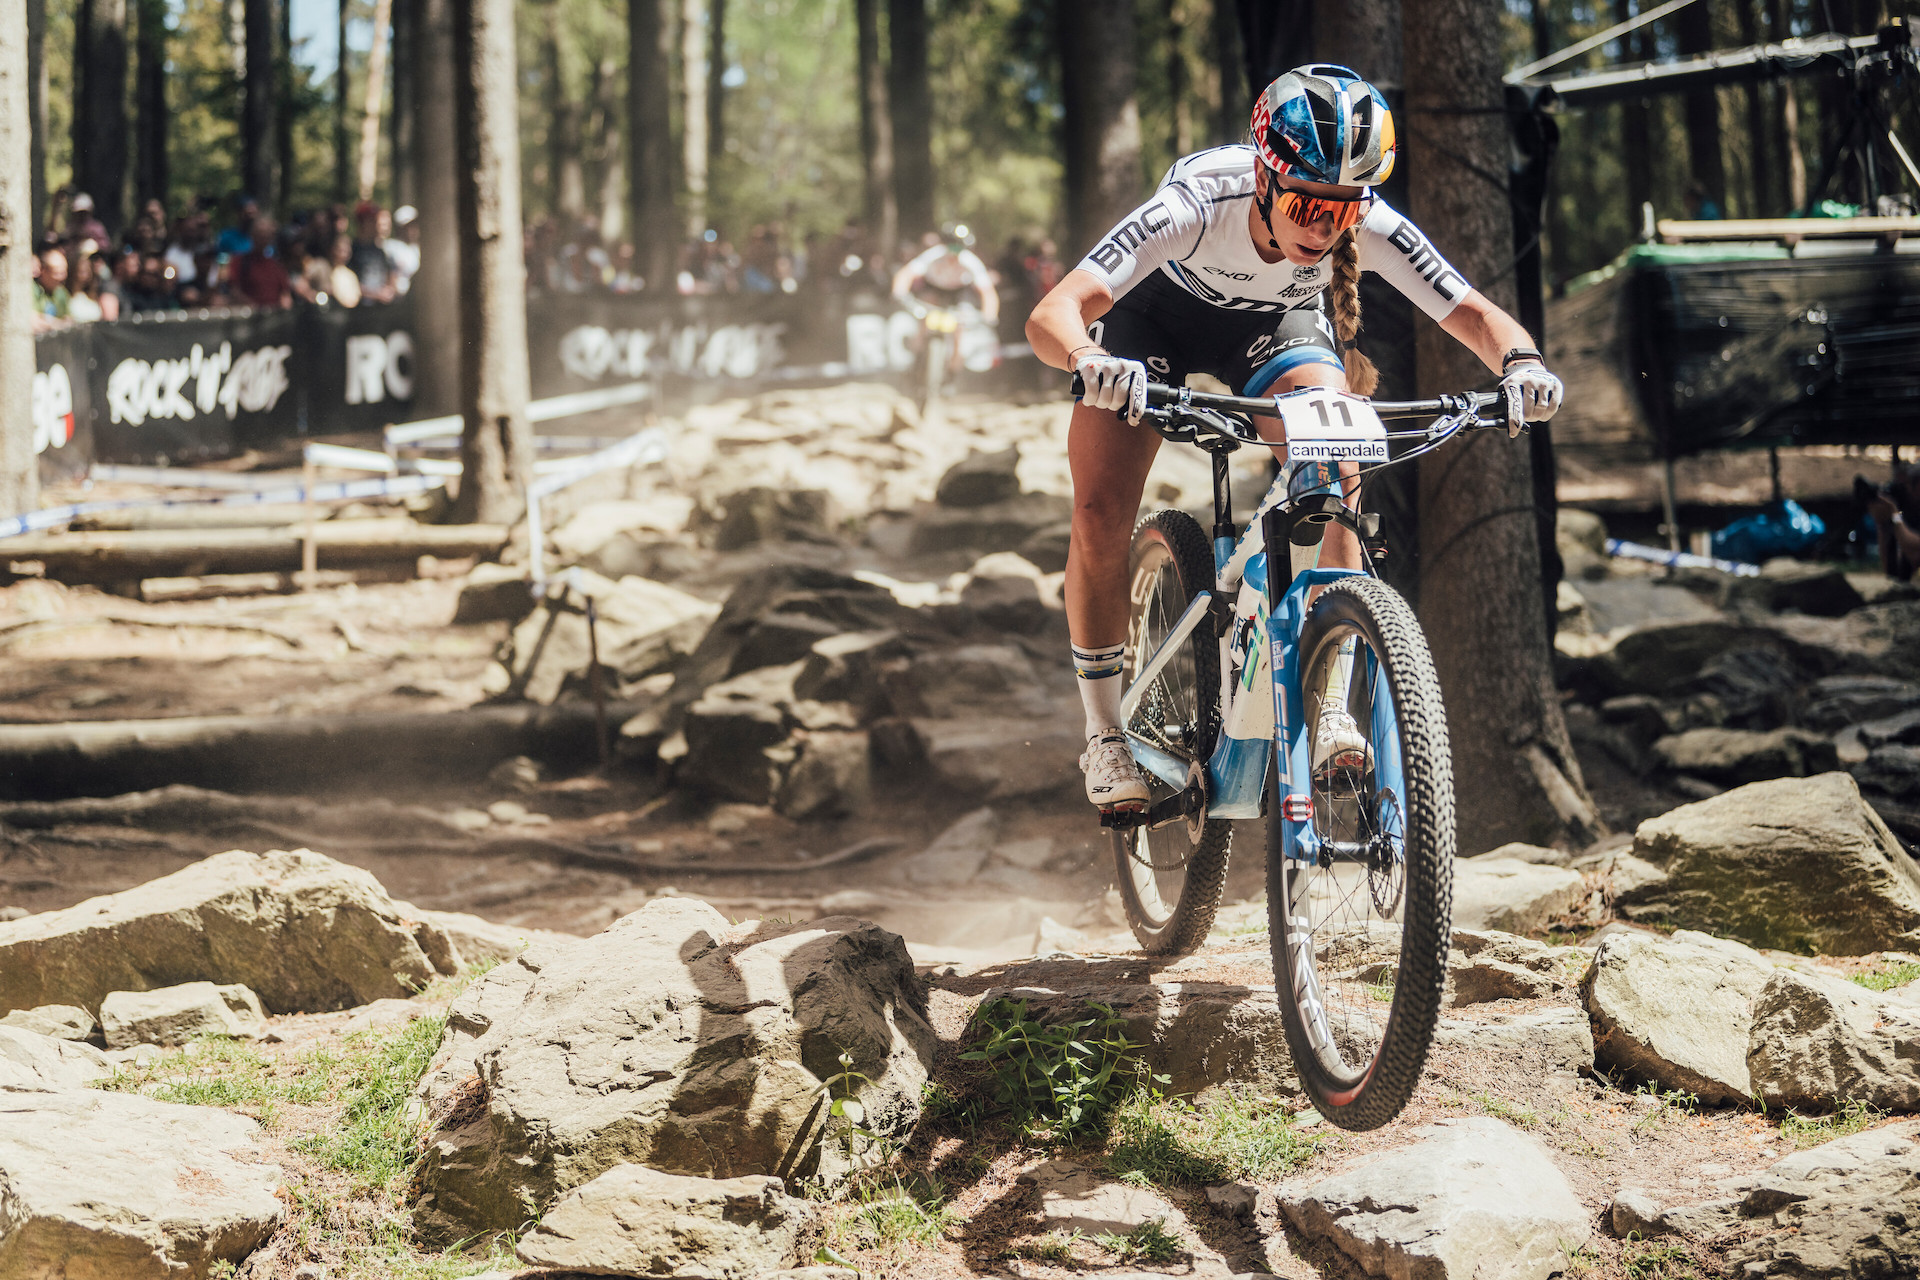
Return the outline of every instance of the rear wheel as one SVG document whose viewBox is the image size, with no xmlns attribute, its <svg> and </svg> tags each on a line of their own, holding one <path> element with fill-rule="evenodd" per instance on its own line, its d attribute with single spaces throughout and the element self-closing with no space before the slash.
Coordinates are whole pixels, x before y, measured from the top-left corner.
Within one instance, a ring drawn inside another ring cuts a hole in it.
<svg viewBox="0 0 1920 1280">
<path fill-rule="evenodd" d="M 1300 674 L 1310 766 L 1311 829 L 1318 851 L 1311 859 L 1285 857 L 1280 773 L 1271 772 L 1268 811 L 1268 896 L 1275 971 L 1290 1050 L 1306 1091 L 1325 1118 L 1350 1131 L 1378 1128 L 1400 1114 L 1419 1079 L 1438 1019 L 1446 971 L 1455 844 L 1450 752 L 1437 679 L 1423 635 L 1403 598 L 1375 578 L 1342 578 L 1322 592 L 1302 628 Z"/>
<path fill-rule="evenodd" d="M 1155 954 L 1183 954 L 1198 948 L 1211 929 L 1226 873 L 1232 824 L 1198 815 L 1150 831 L 1146 826 L 1111 832 L 1118 882 L 1130 924 L 1143 950 Z M 1213 557 L 1198 523 L 1180 511 L 1160 511 L 1145 518 L 1136 530 L 1132 546 L 1130 588 L 1132 607 L 1125 666 L 1128 689 L 1199 592 L 1213 588 Z M 1183 782 L 1202 777 L 1219 731 L 1219 648 L 1213 627 L 1203 620 L 1143 693 L 1125 727 L 1131 739 L 1170 761 L 1164 770 L 1183 774 Z M 1151 771 L 1150 806 L 1181 790 Z"/>
</svg>

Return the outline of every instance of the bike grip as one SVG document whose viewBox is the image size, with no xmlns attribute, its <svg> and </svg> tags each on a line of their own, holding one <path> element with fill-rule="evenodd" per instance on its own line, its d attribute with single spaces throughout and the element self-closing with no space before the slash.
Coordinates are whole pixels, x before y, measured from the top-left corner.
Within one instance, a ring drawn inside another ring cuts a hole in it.
<svg viewBox="0 0 1920 1280">
<path fill-rule="evenodd" d="M 1084 379 L 1076 372 L 1072 376 L 1071 394 L 1076 400 L 1081 399 L 1085 393 Z"/>
</svg>

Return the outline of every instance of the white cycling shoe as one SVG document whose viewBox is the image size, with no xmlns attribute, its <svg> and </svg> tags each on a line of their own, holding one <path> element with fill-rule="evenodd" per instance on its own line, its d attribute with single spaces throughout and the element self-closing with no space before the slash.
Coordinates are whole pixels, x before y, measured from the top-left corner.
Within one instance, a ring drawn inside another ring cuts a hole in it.
<svg viewBox="0 0 1920 1280">
<path fill-rule="evenodd" d="M 1093 736 L 1078 763 L 1086 777 L 1086 792 L 1088 800 L 1103 811 L 1136 811 L 1146 809 L 1149 798 L 1149 784 L 1147 776 L 1132 756 L 1124 733 L 1117 727 L 1110 727 Z"/>
<path fill-rule="evenodd" d="M 1331 702 L 1323 706 L 1313 737 L 1312 773 L 1315 779 L 1333 784 L 1336 788 L 1351 792 L 1371 770 L 1373 762 L 1371 745 L 1354 718 L 1343 706 Z"/>
</svg>

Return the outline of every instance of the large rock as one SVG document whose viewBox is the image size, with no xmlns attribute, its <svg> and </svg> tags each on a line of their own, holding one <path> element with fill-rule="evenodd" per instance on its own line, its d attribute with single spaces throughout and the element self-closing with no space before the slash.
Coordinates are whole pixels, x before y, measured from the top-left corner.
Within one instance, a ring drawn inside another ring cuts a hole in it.
<svg viewBox="0 0 1920 1280">
<path fill-rule="evenodd" d="M 990 989 L 982 1002 L 1004 997 L 1026 1003 L 1030 1014 L 1042 1021 L 1062 1021 L 1082 1017 L 1090 1004 L 1107 1005 L 1126 1022 L 1124 1036 L 1141 1048 L 1141 1057 L 1154 1074 L 1169 1078 L 1161 1089 L 1172 1095 L 1191 1095 L 1224 1083 L 1254 1084 L 1269 1092 L 1296 1094 L 1301 1089 L 1289 1056 L 1274 987 L 1205 982 L 1118 982 L 1096 978 L 1087 981 Z"/>
<path fill-rule="evenodd" d="M 871 755 L 868 734 L 861 732 L 819 732 L 807 734 L 798 745 L 797 757 L 781 782 L 775 800 L 776 809 L 788 817 L 801 820 L 843 817 L 865 811 L 871 800 Z"/>
<path fill-rule="evenodd" d="M 580 940 L 575 936 L 552 931 L 499 924 L 468 913 L 423 910 L 407 902 L 395 900 L 395 905 L 406 917 L 425 920 L 445 933 L 452 945 L 458 967 L 463 968 L 486 962 L 500 962 L 512 959 L 536 940 L 567 945 Z"/>
<path fill-rule="evenodd" d="M 517 1257 L 534 1266 L 601 1274 L 681 1280 L 748 1280 L 811 1260 L 823 1233 L 818 1213 L 805 1202 L 785 1194 L 779 1177 L 749 1176 L 720 1180 L 676 1175 L 633 1164 L 621 1164 L 560 1197 L 516 1248 Z"/>
<path fill-rule="evenodd" d="M 259 1246 L 282 1220 L 279 1168 L 261 1161 L 255 1122 L 219 1109 L 161 1103 L 134 1095 L 83 1090 L 73 1092 L 0 1094 L 0 1278 L 89 1277 L 116 1280 L 201 1280 L 223 1263 L 238 1263 Z"/>
<path fill-rule="evenodd" d="M 1020 1182 L 1034 1187 L 1039 1232 L 1096 1237 L 1103 1235 L 1125 1236 L 1148 1222 L 1158 1222 L 1166 1233 L 1180 1240 L 1185 1255 L 1180 1273 L 1210 1280 L 1228 1280 L 1232 1273 L 1219 1254 L 1198 1240 L 1185 1214 L 1162 1194 L 1148 1187 L 1117 1181 L 1098 1168 L 1072 1159 L 1052 1158 L 1021 1174 Z M 1139 1280 L 1147 1273 L 1113 1276 L 1113 1280 Z"/>
<path fill-rule="evenodd" d="M 1609 693 L 1666 696 L 1682 693 L 1710 660 L 1732 649 L 1781 642 L 1765 630 L 1715 618 L 1691 621 L 1659 622 L 1638 626 L 1618 636 L 1593 665 L 1594 675 Z"/>
<path fill-rule="evenodd" d="M 0 1027 L 32 1032 L 65 1040 L 86 1041 L 91 1039 L 99 1024 L 85 1009 L 70 1005 L 48 1005 L 29 1010 L 16 1010 L 0 1018 Z"/>
<path fill-rule="evenodd" d="M 1635 834 L 1634 853 L 1663 868 L 1669 878 L 1656 894 L 1628 909 L 1635 918 L 1663 918 L 1763 947 L 1817 954 L 1858 955 L 1880 950 L 1920 949 L 1920 871 L 1847 774 L 1835 772 L 1812 778 L 1755 783 L 1643 822 Z"/>
<path fill-rule="evenodd" d="M 978 507 L 1015 498 L 1020 494 L 1020 483 L 1017 474 L 1018 446 L 1010 446 L 1005 450 L 991 453 L 974 450 L 944 473 L 936 486 L 935 501 L 942 506 L 956 508 Z"/>
<path fill-rule="evenodd" d="M 584 610 L 593 601 L 598 655 L 610 691 L 668 669 L 693 652 L 720 610 L 712 604 L 667 585 L 632 576 L 613 582 L 589 571 L 577 569 L 550 585 L 550 594 L 514 628 L 505 665 L 490 676 L 489 690 L 501 693 L 517 681 L 525 699 L 547 706 L 571 686 L 584 694 L 589 680 L 593 647 Z"/>
<path fill-rule="evenodd" d="M 112 1065 L 99 1050 L 89 1045 L 0 1025 L 0 1089 L 37 1090 L 56 1090 L 80 1088 L 112 1073 Z"/>
<path fill-rule="evenodd" d="M 142 991 L 196 981 L 245 984 L 273 1014 L 355 1007 L 385 997 L 404 998 L 453 966 L 452 945 L 437 927 L 401 912 L 370 873 L 309 851 L 225 852 L 136 888 L 0 925 L 0 1011 L 67 1002 L 93 1011 L 113 991 Z"/>
<path fill-rule="evenodd" d="M 1699 728 L 1659 739 L 1651 746 L 1658 763 L 1667 770 L 1688 774 L 1729 786 L 1771 779 L 1806 776 L 1833 770 L 1839 761 L 1831 739 L 1792 727 L 1763 732 L 1723 728 Z"/>
<path fill-rule="evenodd" d="M 1604 938 L 1580 992 L 1592 1021 L 1597 1060 L 1670 1088 L 1692 1092 L 1709 1104 L 1749 1099 L 1753 1084 L 1747 1060 L 1753 1024 L 1752 1005 L 1773 973 L 1773 966 L 1746 947 L 1683 931 L 1670 940 L 1627 931 Z"/>
<path fill-rule="evenodd" d="M 1575 871 L 1501 856 L 1498 850 L 1489 854 L 1454 862 L 1453 921 L 1457 928 L 1522 934 L 1544 931 L 1551 922 L 1574 914 L 1589 894 L 1583 877 Z"/>
<path fill-rule="evenodd" d="M 1071 517 L 1071 500 L 1055 494 L 1026 493 L 999 501 L 968 507 L 924 506 L 918 510 L 907 546 L 908 554 L 916 556 L 950 553 L 963 556 L 962 564 L 976 556 L 995 552 L 1021 551 L 1035 534 L 1065 521 Z"/>
<path fill-rule="evenodd" d="M 1911 1276 L 1920 1253 L 1920 1143 L 1916 1143 L 1916 1124 L 1909 1120 L 1898 1126 L 1870 1130 L 1790 1155 L 1762 1173 L 1741 1208 L 1749 1219 L 1770 1215 L 1778 1231 L 1736 1245 L 1728 1260 L 1739 1275 L 1755 1278 L 1778 1277 L 1800 1280 L 1857 1280 Z"/>
<path fill-rule="evenodd" d="M 1806 703 L 1800 719 L 1808 728 L 1830 733 L 1847 725 L 1878 718 L 1920 706 L 1920 682 L 1869 675 L 1828 676 L 1814 682 L 1805 690 Z"/>
<path fill-rule="evenodd" d="M 1754 1089 L 1769 1103 L 1825 1109 L 1851 1099 L 1885 1109 L 1908 1111 L 1920 1109 L 1920 1005 L 1891 993 L 1876 993 L 1835 976 L 1776 969 L 1754 1003 L 1748 1063 Z"/>
<path fill-rule="evenodd" d="M 931 783 L 953 795 L 992 801 L 1077 793 L 1083 781 L 1076 762 L 1086 745 L 1076 704 L 1035 720 L 994 714 L 952 719 L 917 719 L 910 721 L 918 754 L 928 769 Z"/>
<path fill-rule="evenodd" d="M 218 985 L 205 981 L 182 984 L 150 991 L 109 993 L 102 1001 L 100 1021 L 107 1047 L 114 1050 L 145 1043 L 166 1047 L 183 1045 L 202 1036 L 257 1038 L 267 1031 L 266 1019 L 258 997 L 243 984 Z"/>
<path fill-rule="evenodd" d="M 1539 1140 L 1488 1117 L 1445 1120 L 1416 1132 L 1414 1145 L 1401 1147 L 1355 1169 L 1295 1191 L 1281 1190 L 1278 1203 L 1296 1228 L 1310 1237 L 1330 1240 L 1371 1275 L 1436 1280 L 1544 1280 L 1565 1267 L 1565 1250 L 1583 1244 L 1591 1235 L 1590 1216 Z"/>
<path fill-rule="evenodd" d="M 513 1228 L 544 1211 L 555 1197 L 624 1162 L 697 1176 L 791 1175 L 844 1168 L 849 1135 L 829 1132 L 820 1082 L 843 1071 L 837 1059 L 845 1051 L 865 1082 L 854 1082 L 868 1132 L 887 1138 L 903 1136 L 916 1120 L 935 1043 L 910 959 L 900 938 L 863 921 L 834 917 L 801 925 L 754 922 L 731 928 L 719 913 L 696 899 L 658 898 L 595 937 L 563 949 L 538 944 L 477 982 L 449 1010 L 447 1036 L 422 1082 L 421 1095 L 434 1125 L 419 1173 L 418 1221 L 439 1239 Z"/>
<path fill-rule="evenodd" d="M 1594 1063 L 1595 1047 L 1589 1019 L 1581 1009 L 1553 1008 L 1524 1013 L 1497 1015 L 1485 1020 L 1441 1018 L 1434 1042 L 1440 1046 L 1461 1046 L 1515 1060 L 1536 1059 L 1549 1070 L 1588 1070 Z"/>
</svg>

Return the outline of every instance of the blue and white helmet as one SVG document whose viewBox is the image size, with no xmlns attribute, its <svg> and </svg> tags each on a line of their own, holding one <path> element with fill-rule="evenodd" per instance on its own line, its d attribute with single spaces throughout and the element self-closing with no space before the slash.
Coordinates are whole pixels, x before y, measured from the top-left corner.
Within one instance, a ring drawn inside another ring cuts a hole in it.
<svg viewBox="0 0 1920 1280">
<path fill-rule="evenodd" d="M 1385 181 L 1392 171 L 1398 144 L 1395 127 L 1386 101 L 1379 91 L 1348 68 L 1330 64 L 1309 64 L 1280 75 L 1263 92 L 1253 108 L 1250 131 L 1252 144 L 1265 164 L 1276 173 L 1307 181 L 1348 186 L 1373 186 Z"/>
</svg>

